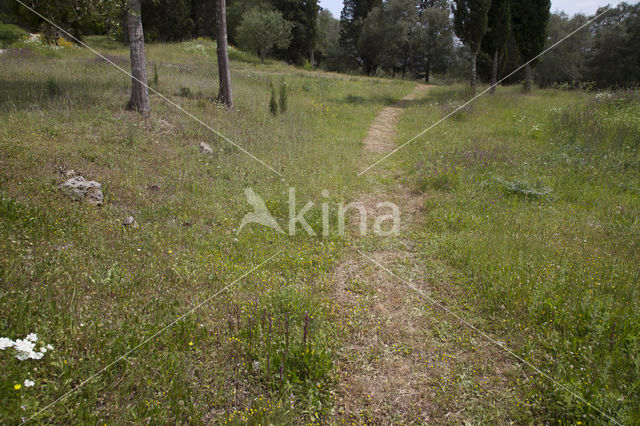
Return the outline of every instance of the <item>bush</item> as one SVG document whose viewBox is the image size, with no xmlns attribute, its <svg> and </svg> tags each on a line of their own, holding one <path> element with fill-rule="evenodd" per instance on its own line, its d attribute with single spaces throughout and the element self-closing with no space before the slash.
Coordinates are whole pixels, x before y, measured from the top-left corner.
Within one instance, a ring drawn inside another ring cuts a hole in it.
<svg viewBox="0 0 640 426">
<path fill-rule="evenodd" d="M 280 112 L 285 113 L 287 109 L 288 105 L 288 99 L 287 88 L 286 83 L 283 82 L 280 86 L 279 101 Z"/>
<path fill-rule="evenodd" d="M 511 194 L 523 197 L 529 199 L 541 198 L 551 194 L 551 189 L 545 186 L 539 185 L 532 185 L 528 182 L 520 180 L 507 181 L 497 177 L 493 178 L 503 189 L 507 194 Z"/>
<path fill-rule="evenodd" d="M 60 86 L 54 79 L 50 78 L 49 78 L 46 83 L 46 91 L 47 95 L 51 98 L 58 96 L 62 94 L 62 90 Z"/>
<path fill-rule="evenodd" d="M 189 87 L 181 87 L 180 91 L 180 95 L 183 97 L 190 98 L 192 97 L 192 93 Z"/>
<path fill-rule="evenodd" d="M 630 90 L 611 93 L 600 93 L 595 96 L 593 102 L 585 105 L 575 105 L 554 112 L 551 119 L 552 129 L 557 138 L 568 144 L 581 146 L 589 150 L 608 151 L 623 150 L 629 147 L 635 149 L 640 148 L 640 128 L 636 119 L 639 108 L 640 98 L 638 93 Z"/>
<path fill-rule="evenodd" d="M 27 37 L 28 33 L 19 27 L 14 25 L 8 24 L 4 24 L 0 23 L 0 47 L 2 48 L 7 47 L 14 43 Z"/>
<path fill-rule="evenodd" d="M 276 116 L 278 111 L 277 95 L 275 86 L 271 82 L 271 96 L 269 104 L 269 109 L 272 115 Z"/>
<path fill-rule="evenodd" d="M 460 168 L 446 164 L 441 166 L 432 165 L 425 167 L 423 163 L 420 163 L 416 166 L 418 170 L 418 182 L 417 182 L 419 190 L 423 192 L 431 188 L 440 191 L 447 192 L 455 190 L 459 186 L 460 180 Z"/>
<path fill-rule="evenodd" d="M 356 104 L 364 103 L 364 99 L 365 100 L 362 96 L 350 94 L 348 94 L 345 99 L 345 100 L 347 103 Z"/>
</svg>

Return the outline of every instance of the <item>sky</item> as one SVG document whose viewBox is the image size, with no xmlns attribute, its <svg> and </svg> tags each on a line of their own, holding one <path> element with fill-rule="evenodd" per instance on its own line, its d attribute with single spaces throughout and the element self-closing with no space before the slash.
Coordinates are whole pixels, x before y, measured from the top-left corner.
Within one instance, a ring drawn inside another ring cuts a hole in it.
<svg viewBox="0 0 640 426">
<path fill-rule="evenodd" d="M 554 12 L 559 11 L 563 11 L 570 15 L 577 13 L 589 14 L 593 14 L 599 7 L 604 6 L 608 3 L 607 0 L 581 0 L 577 1 L 573 0 L 552 0 L 551 10 Z M 342 7 L 342 0 L 320 0 L 320 5 L 324 8 L 330 10 L 335 18 L 339 18 Z M 610 4 L 614 5 L 618 3 L 617 1 L 611 1 Z"/>
</svg>

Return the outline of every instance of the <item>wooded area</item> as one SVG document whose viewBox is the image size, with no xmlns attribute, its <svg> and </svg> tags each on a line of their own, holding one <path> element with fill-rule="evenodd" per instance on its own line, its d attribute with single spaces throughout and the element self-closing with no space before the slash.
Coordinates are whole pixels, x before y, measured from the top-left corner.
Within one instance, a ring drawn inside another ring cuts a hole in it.
<svg viewBox="0 0 640 426">
<path fill-rule="evenodd" d="M 339 20 L 319 7 L 317 0 L 231 0 L 225 5 L 228 43 L 258 54 L 262 60 L 271 57 L 295 64 L 334 71 L 430 80 L 433 73 L 455 77 L 470 76 L 471 86 L 475 86 L 476 72 L 481 81 L 493 83 L 535 57 L 543 50 L 588 22 L 588 16 L 550 13 L 550 0 L 456 0 L 451 3 L 445 0 L 346 0 Z M 640 79 L 637 44 L 640 39 L 640 6 L 622 3 L 585 28 L 557 49 L 539 60 L 535 60 L 507 82 L 524 81 L 527 90 L 534 81 L 544 87 L 556 84 L 571 87 L 624 87 L 636 84 Z M 186 40 L 198 37 L 217 38 L 215 0 L 141 0 L 142 20 L 146 42 Z M 126 3 L 122 0 L 95 2 L 84 0 L 62 1 L 29 0 L 30 4 L 54 22 L 61 22 L 70 33 L 79 38 L 89 34 L 106 34 L 126 42 Z M 16 24 L 30 31 L 42 31 L 54 40 L 60 35 L 42 20 L 13 1 L 1 0 L 0 5 L 0 20 L 6 24 Z"/>
</svg>

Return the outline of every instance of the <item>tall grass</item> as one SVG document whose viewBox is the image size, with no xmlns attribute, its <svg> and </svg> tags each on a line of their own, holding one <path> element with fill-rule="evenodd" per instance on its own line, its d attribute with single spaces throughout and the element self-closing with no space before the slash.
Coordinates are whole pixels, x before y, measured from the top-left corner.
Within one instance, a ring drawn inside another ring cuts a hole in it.
<svg viewBox="0 0 640 426">
<path fill-rule="evenodd" d="M 158 65 L 159 91 L 285 175 L 284 180 L 152 94 L 152 115 L 147 119 L 123 110 L 130 91 L 130 79 L 83 48 L 62 48 L 50 54 L 46 47 L 21 46 L 4 53 L 0 66 L 0 247 L 0 337 L 21 338 L 33 331 L 55 347 L 44 362 L 16 360 L 8 351 L 0 352 L 0 419 L 12 424 L 44 407 L 282 248 L 283 253 L 153 340 L 38 418 L 41 422 L 135 423 L 147 420 L 169 423 L 249 422 L 278 424 L 307 422 L 326 414 L 331 406 L 332 356 L 338 324 L 325 280 L 346 247 L 341 239 L 288 238 L 253 225 L 235 235 L 242 216 L 251 210 L 243 191 L 252 186 L 281 222 L 287 218 L 287 186 L 296 186 L 299 202 L 316 201 L 309 223 L 319 231 L 321 190 L 327 189 L 335 200 L 349 199 L 361 184 L 353 181 L 362 137 L 386 98 L 400 99 L 412 85 L 393 81 L 372 84 L 367 78 L 354 82 L 332 75 L 304 73 L 279 63 L 260 65 L 232 59 L 235 111 L 223 110 L 213 100 L 217 91 L 215 52 L 210 41 L 196 42 L 148 45 L 149 63 Z M 102 183 L 106 203 L 99 209 L 65 199 L 56 188 L 69 169 Z M 269 82 L 275 73 L 288 85 L 288 113 L 274 120 L 268 110 Z M 121 67 L 128 68 L 127 47 L 93 36 L 87 40 Z M 356 106 L 342 101 L 347 93 L 356 93 L 366 101 Z M 198 144 L 204 140 L 215 150 L 213 155 L 200 154 Z M 134 215 L 137 228 L 122 227 L 123 218 Z M 28 378 L 37 383 L 32 387 L 13 388 Z"/>
<path fill-rule="evenodd" d="M 523 96 L 515 89 L 505 89 L 494 97 L 483 97 L 463 126 L 450 120 L 405 154 L 404 160 L 414 171 L 409 178 L 419 190 L 430 194 L 421 231 L 434 254 L 465 273 L 457 284 L 466 289 L 486 322 L 480 323 L 521 356 L 548 373 L 568 389 L 622 423 L 634 424 L 640 421 L 640 318 L 638 285 L 640 281 L 640 172 L 638 166 L 640 101 L 636 92 L 597 96 L 557 91 L 540 91 L 534 96 Z M 525 367 L 522 412 L 543 422 L 608 423 L 608 419 L 556 384 Z M 420 130 L 421 119 L 435 120 L 443 113 L 438 105 L 455 92 L 442 88 L 424 102 L 430 105 L 417 109 L 403 120 L 403 136 L 407 137 Z M 460 185 L 439 186 L 441 170 L 460 169 Z M 544 197 L 519 196 L 543 191 Z M 424 158 L 416 165 L 415 157 Z"/>
</svg>

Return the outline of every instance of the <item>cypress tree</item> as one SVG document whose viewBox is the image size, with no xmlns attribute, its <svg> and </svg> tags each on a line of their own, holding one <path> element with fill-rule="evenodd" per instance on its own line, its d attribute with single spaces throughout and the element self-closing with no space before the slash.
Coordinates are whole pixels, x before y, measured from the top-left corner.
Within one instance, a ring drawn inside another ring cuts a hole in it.
<svg viewBox="0 0 640 426">
<path fill-rule="evenodd" d="M 546 32 L 550 14 L 550 0 L 512 0 L 511 5 L 512 28 L 513 34 L 516 40 L 521 57 L 526 62 L 531 60 L 542 52 L 546 39 Z M 538 61 L 534 61 L 526 65 L 526 72 L 525 91 L 530 91 L 532 82 L 532 67 Z"/>
<path fill-rule="evenodd" d="M 480 49 L 483 36 L 487 33 L 488 24 L 488 12 L 491 4 L 491 0 L 454 0 L 452 7 L 454 18 L 454 29 L 456 34 L 466 46 L 467 45 L 471 52 L 470 83 L 472 95 L 476 94 L 476 81 L 477 77 L 476 66 L 477 55 Z"/>
<path fill-rule="evenodd" d="M 482 40 L 482 50 L 492 57 L 491 93 L 495 93 L 495 86 L 497 82 L 499 59 L 501 53 L 504 53 L 511 29 L 510 4 L 510 0 L 492 0 L 491 6 L 488 13 L 488 29 Z"/>
<path fill-rule="evenodd" d="M 340 45 L 346 54 L 361 65 L 365 74 L 370 74 L 372 66 L 367 60 L 362 59 L 359 51 L 358 44 L 364 20 L 374 7 L 382 5 L 382 0 L 344 0 L 344 5 L 340 17 L 340 37 L 339 41 Z"/>
</svg>

